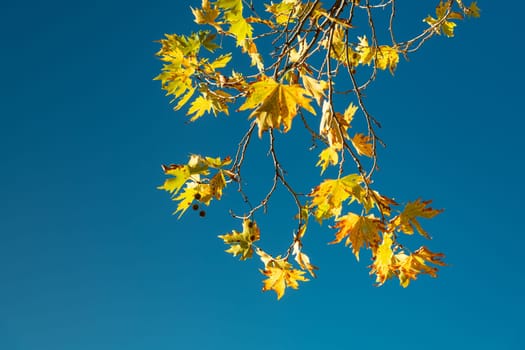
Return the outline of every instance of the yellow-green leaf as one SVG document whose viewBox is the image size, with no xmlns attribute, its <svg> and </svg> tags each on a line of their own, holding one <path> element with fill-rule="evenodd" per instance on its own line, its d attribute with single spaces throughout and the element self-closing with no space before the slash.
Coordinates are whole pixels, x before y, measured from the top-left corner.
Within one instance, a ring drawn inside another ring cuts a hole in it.
<svg viewBox="0 0 525 350">
<path fill-rule="evenodd" d="M 329 165 L 335 165 L 337 164 L 339 160 L 338 156 L 338 152 L 331 147 L 329 147 L 325 149 L 319 154 L 319 160 L 316 166 L 321 166 L 321 174 L 323 174 L 326 169 Z"/>
<path fill-rule="evenodd" d="M 260 231 L 255 221 L 249 220 L 247 219 L 243 221 L 243 230 L 244 231 L 240 232 L 233 230 L 232 233 L 224 235 L 219 235 L 218 237 L 223 240 L 225 244 L 229 244 L 230 248 L 225 251 L 235 256 L 240 255 L 240 260 L 245 260 L 252 257 L 253 253 L 253 248 L 252 244 L 260 239 Z"/>
<path fill-rule="evenodd" d="M 255 108 L 249 118 L 256 118 L 259 129 L 259 136 L 261 137 L 263 132 L 271 128 L 282 128 L 285 133 L 291 128 L 293 118 L 297 115 L 298 105 L 315 115 L 315 111 L 310 104 L 309 96 L 308 92 L 297 84 L 282 84 L 270 78 L 267 78 L 251 84 L 250 93 L 244 104 L 239 109 L 240 111 Z"/>
</svg>

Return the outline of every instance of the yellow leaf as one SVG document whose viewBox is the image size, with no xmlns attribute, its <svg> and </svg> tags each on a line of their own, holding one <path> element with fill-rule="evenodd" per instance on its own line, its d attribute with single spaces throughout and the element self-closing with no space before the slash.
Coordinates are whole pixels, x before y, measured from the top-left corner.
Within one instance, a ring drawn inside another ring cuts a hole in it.
<svg viewBox="0 0 525 350">
<path fill-rule="evenodd" d="M 311 208 L 315 208 L 314 215 L 317 221 L 321 223 L 323 219 L 327 219 L 333 217 L 338 217 L 341 213 L 343 202 L 347 200 L 353 201 L 356 200 L 361 201 L 365 191 L 360 185 L 363 182 L 361 176 L 357 174 L 351 174 L 339 179 L 329 179 L 325 180 L 312 191 L 309 195 L 312 199 Z"/>
<path fill-rule="evenodd" d="M 193 114 L 189 120 L 193 122 L 204 115 L 204 113 L 208 113 L 212 112 L 216 117 L 219 112 L 223 112 L 228 115 L 228 108 L 226 104 L 227 99 L 230 95 L 220 90 L 215 90 L 217 91 L 202 92 L 202 95 L 196 98 L 191 104 L 190 108 L 186 114 L 189 115 Z"/>
<path fill-rule="evenodd" d="M 329 102 L 326 99 L 323 103 L 323 112 L 320 124 L 320 134 L 326 137 L 331 148 L 337 151 L 341 150 L 343 147 L 344 139 L 349 139 L 347 130 L 350 128 L 350 124 L 357 109 L 351 102 L 343 114 L 336 112 L 332 115 Z"/>
<path fill-rule="evenodd" d="M 408 286 L 411 280 L 416 280 L 419 274 L 427 274 L 435 278 L 437 275 L 438 268 L 434 266 L 426 265 L 431 264 L 442 266 L 447 265 L 441 260 L 445 255 L 441 253 L 434 253 L 425 247 L 421 247 L 416 251 L 409 255 L 406 255 L 403 251 L 395 255 L 394 259 L 400 284 L 404 287 Z"/>
<path fill-rule="evenodd" d="M 473 2 L 469 5 L 467 15 L 471 17 L 479 18 L 480 16 L 480 9 L 477 5 L 477 2 Z"/>
<path fill-rule="evenodd" d="M 340 243 L 346 236 L 345 246 L 351 245 L 354 254 L 359 261 L 359 254 L 360 250 L 363 246 L 367 248 L 376 248 L 380 240 L 379 232 L 384 231 L 384 226 L 381 221 L 372 215 L 366 216 L 360 216 L 353 213 L 348 213 L 348 214 L 337 219 L 337 222 L 334 228 L 338 229 L 335 239 L 330 244 Z"/>
<path fill-rule="evenodd" d="M 307 270 L 310 274 L 311 276 L 315 278 L 316 277 L 315 272 L 315 270 L 318 270 L 318 267 L 310 263 L 310 259 L 309 258 L 306 254 L 301 251 L 301 245 L 300 241 L 295 241 L 293 247 L 292 253 L 295 257 L 295 260 L 303 270 Z"/>
<path fill-rule="evenodd" d="M 444 211 L 441 209 L 434 209 L 426 206 L 432 202 L 430 200 L 424 201 L 418 200 L 408 203 L 400 214 L 390 220 L 389 227 L 389 231 L 396 230 L 403 232 L 410 235 L 414 233 L 415 228 L 418 232 L 418 233 L 427 238 L 430 238 L 427 232 L 421 226 L 417 219 L 418 217 L 425 218 L 432 218 Z"/>
<path fill-rule="evenodd" d="M 223 159 L 222 159 L 219 157 L 214 158 L 210 157 L 205 157 L 205 161 L 207 165 L 213 168 L 221 168 L 227 165 L 231 164 L 232 159 L 228 156 Z"/>
<path fill-rule="evenodd" d="M 392 240 L 393 234 L 389 233 L 384 233 L 382 242 L 377 249 L 372 266 L 371 274 L 376 273 L 376 282 L 379 286 L 383 284 L 388 279 L 393 275 L 393 269 L 394 255 L 392 249 L 393 238 Z"/>
<path fill-rule="evenodd" d="M 218 58 L 211 63 L 210 62 L 210 66 L 215 70 L 216 69 L 225 67 L 227 64 L 231 59 L 232 58 L 231 53 L 227 53 L 229 54 L 219 56 Z"/>
<path fill-rule="evenodd" d="M 266 11 L 272 13 L 274 16 L 276 23 L 280 25 L 284 25 L 289 22 L 294 22 L 297 18 L 299 1 L 295 0 L 290 1 L 286 0 L 280 3 L 274 4 L 272 3 L 271 5 L 265 4 L 266 8 Z"/>
<path fill-rule="evenodd" d="M 282 259 L 275 259 L 270 261 L 261 272 L 268 278 L 263 281 L 263 291 L 275 290 L 278 300 L 281 299 L 284 294 L 287 287 L 295 289 L 299 288 L 299 281 L 308 281 L 308 279 L 304 276 L 305 272 L 297 269 L 293 269 L 291 264 Z"/>
<path fill-rule="evenodd" d="M 446 3 L 441 2 L 436 8 L 436 14 L 437 18 L 433 18 L 432 16 L 428 16 L 422 21 L 431 26 L 435 26 L 434 31 L 438 34 L 444 33 L 448 37 L 454 37 L 454 28 L 456 27 L 456 23 L 449 21 L 445 20 L 445 18 L 450 19 L 462 19 L 462 15 L 456 12 L 451 12 L 447 14 L 449 7 Z M 442 25 L 436 26 L 439 22 Z"/>
<path fill-rule="evenodd" d="M 297 113 L 297 105 L 315 114 L 315 111 L 310 104 L 310 100 L 307 98 L 308 92 L 296 84 L 289 85 L 280 83 L 270 78 L 265 79 L 251 84 L 250 93 L 244 104 L 238 110 L 256 109 L 251 113 L 250 118 L 256 118 L 259 129 L 259 137 L 261 137 L 263 132 L 271 128 L 282 128 L 285 133 L 291 128 L 292 121 Z"/>
<path fill-rule="evenodd" d="M 193 114 L 190 119 L 190 121 L 194 121 L 204 115 L 204 113 L 208 113 L 212 110 L 213 106 L 212 100 L 206 98 L 202 96 L 198 96 L 191 104 L 191 106 L 186 114 L 189 115 Z"/>
<path fill-rule="evenodd" d="M 226 181 L 222 170 L 220 170 L 212 177 L 209 183 L 210 187 L 211 195 L 217 199 L 218 200 L 220 200 L 222 196 L 223 189 L 224 189 L 226 185 Z"/>
<path fill-rule="evenodd" d="M 195 182 L 191 182 L 186 185 L 184 190 L 176 197 L 173 198 L 174 201 L 178 201 L 179 203 L 176 210 L 173 214 L 180 213 L 178 218 L 180 219 L 185 212 L 191 205 L 194 200 L 200 196 L 199 189 Z"/>
<path fill-rule="evenodd" d="M 263 72 L 264 70 L 264 66 L 263 62 L 262 57 L 258 51 L 256 46 L 252 39 L 245 39 L 241 44 L 242 50 L 243 52 L 248 54 L 251 59 L 251 66 L 255 66 L 258 68 L 259 72 Z"/>
<path fill-rule="evenodd" d="M 352 143 L 355 148 L 360 155 L 364 155 L 368 157 L 373 157 L 374 155 L 373 145 L 370 143 L 371 139 L 371 137 L 365 135 L 357 132 L 351 140 Z"/>
<path fill-rule="evenodd" d="M 319 155 L 319 160 L 316 166 L 321 166 L 322 170 L 321 171 L 321 176 L 329 165 L 336 165 L 338 162 L 338 152 L 329 146 L 328 148 L 324 149 Z"/>
<path fill-rule="evenodd" d="M 315 79 L 305 74 L 301 73 L 302 82 L 304 87 L 308 92 L 316 101 L 319 106 L 321 105 L 321 101 L 325 96 L 324 90 L 328 89 L 328 84 L 326 81 L 320 80 Z"/>
<path fill-rule="evenodd" d="M 218 237 L 223 240 L 225 244 L 231 244 L 230 248 L 226 252 L 230 253 L 234 256 L 240 255 L 240 260 L 245 260 L 252 257 L 253 253 L 253 248 L 252 244 L 260 239 L 260 231 L 255 221 L 249 220 L 244 220 L 242 225 L 243 229 L 242 233 L 233 230 L 232 233 L 224 235 L 219 235 Z"/>
<path fill-rule="evenodd" d="M 217 0 L 216 5 L 220 8 L 224 10 L 224 18 L 226 22 L 230 25 L 228 31 L 236 37 L 237 41 L 237 46 L 241 46 L 246 38 L 251 39 L 252 37 L 253 28 L 252 27 L 243 16 L 243 7 L 242 0 Z"/>
<path fill-rule="evenodd" d="M 396 49 L 392 47 L 386 45 L 382 45 L 378 47 L 370 47 L 365 35 L 364 37 L 359 37 L 359 43 L 357 47 L 357 51 L 359 55 L 359 63 L 369 65 L 374 60 L 376 68 L 384 70 L 389 69 L 392 74 L 396 68 L 399 61 L 399 55 Z"/>
<path fill-rule="evenodd" d="M 220 12 L 215 8 L 211 8 L 209 0 L 202 0 L 201 9 L 194 9 L 190 7 L 193 14 L 195 18 L 194 21 L 198 24 L 209 24 L 218 27 L 215 22 L 215 21 L 218 16 Z"/>
<path fill-rule="evenodd" d="M 328 38 L 322 41 L 321 44 L 327 50 L 330 43 L 330 56 L 335 59 L 342 63 L 343 65 L 353 67 L 358 65 L 360 55 L 356 52 L 347 44 L 345 36 L 346 29 L 339 24 L 335 26 L 331 42 Z"/>
<path fill-rule="evenodd" d="M 177 194 L 182 187 L 185 183 L 190 177 L 190 168 L 186 165 L 173 165 L 173 164 L 169 166 L 163 166 L 164 174 L 173 176 L 174 177 L 166 179 L 163 185 L 156 188 L 164 190 L 169 192 L 173 195 Z"/>
</svg>

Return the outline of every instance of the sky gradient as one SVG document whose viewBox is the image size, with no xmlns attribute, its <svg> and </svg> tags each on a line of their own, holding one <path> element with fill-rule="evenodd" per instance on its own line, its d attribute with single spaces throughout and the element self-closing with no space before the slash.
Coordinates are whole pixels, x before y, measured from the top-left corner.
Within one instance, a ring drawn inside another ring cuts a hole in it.
<svg viewBox="0 0 525 350">
<path fill-rule="evenodd" d="M 441 269 L 438 280 L 423 276 L 403 290 L 394 279 L 381 288 L 374 288 L 365 257 L 357 264 L 349 248 L 325 244 L 333 239 L 333 230 L 311 223 L 304 249 L 321 269 L 316 280 L 303 284 L 298 291 L 289 290 L 278 303 L 273 292 L 261 293 L 260 261 L 239 262 L 224 252 L 225 246 L 216 236 L 240 227 L 224 213 L 237 198 L 233 188 L 224 201 L 209 208 L 204 219 L 190 211 L 180 220 L 170 214 L 176 209 L 166 193 L 155 189 L 165 180 L 159 164 L 185 162 L 189 153 L 222 156 L 233 153 L 247 114 L 210 118 L 188 125 L 183 112 L 173 112 L 157 81 L 152 80 L 162 66 L 154 54 L 164 33 L 186 33 L 194 26 L 189 6 L 198 7 L 199 1 L 150 1 L 146 3 L 123 1 L 30 1 L 0 4 L 1 71 L 0 118 L 0 168 L 0 346 L 1 350 L 291 349 L 447 349 L 523 349 L 524 280 L 521 246 L 525 243 L 522 220 L 523 140 L 521 18 L 525 5 L 518 1 L 509 8 L 495 2 L 478 1 L 483 17 L 459 23 L 454 40 L 439 36 L 398 66 L 394 79 L 385 72 L 367 92 L 367 103 L 382 124 L 381 136 L 389 146 L 381 154 L 376 183 L 379 190 L 403 202 L 417 198 L 431 199 L 446 212 L 424 224 L 434 238 L 428 247 L 446 253 L 449 266 Z M 261 233 L 276 247 L 287 241 L 294 224 L 285 202 L 270 207 L 269 216 L 260 218 Z M 264 137 L 255 148 L 247 174 L 257 190 L 271 185 L 260 165 L 265 162 L 266 143 Z M 282 155 L 285 168 L 293 175 L 315 183 L 319 169 L 303 168 L 295 153 L 302 145 Z M 428 13 L 433 11 L 434 2 L 428 2 Z"/>
</svg>

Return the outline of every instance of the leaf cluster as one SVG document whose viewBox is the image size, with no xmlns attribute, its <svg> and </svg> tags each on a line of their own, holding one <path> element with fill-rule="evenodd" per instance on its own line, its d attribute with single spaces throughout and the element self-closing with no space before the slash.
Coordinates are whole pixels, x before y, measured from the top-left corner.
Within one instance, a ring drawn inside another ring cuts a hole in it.
<svg viewBox="0 0 525 350">
<path fill-rule="evenodd" d="M 248 208 L 243 215 L 230 212 L 232 217 L 242 222 L 242 231 L 235 230 L 219 236 L 228 247 L 227 252 L 245 261 L 257 253 L 263 264 L 263 291 L 274 290 L 280 300 L 287 288 L 297 289 L 300 282 L 308 281 L 306 274 L 315 277 L 317 268 L 303 250 L 303 239 L 311 218 L 323 225 L 327 220 L 335 236 L 331 244 L 343 243 L 350 248 L 358 261 L 363 248 L 370 250 L 372 258 L 370 270 L 379 286 L 395 276 L 404 288 L 423 273 L 436 278 L 437 268 L 444 265 L 443 254 L 431 252 L 425 245 L 412 251 L 399 241 L 416 233 L 429 240 L 430 236 L 422 227 L 421 219 L 431 219 L 443 210 L 430 207 L 431 202 L 418 199 L 401 204 L 374 189 L 373 176 L 378 169 L 377 150 L 385 144 L 378 135 L 380 124 L 366 106 L 365 91 L 382 70 L 393 75 L 401 62 L 435 35 L 453 36 L 458 21 L 466 17 L 480 17 L 476 1 L 466 5 L 460 0 L 440 1 L 432 14 L 423 19 L 428 27 L 403 40 L 398 39 L 395 29 L 396 1 L 335 0 L 327 2 L 299 0 L 284 0 L 258 5 L 242 0 L 202 0 L 200 8 L 191 8 L 195 22 L 205 29 L 186 35 L 168 34 L 160 41 L 161 49 L 157 54 L 164 64 L 160 74 L 156 78 L 175 104 L 175 111 L 189 104 L 186 115 L 193 122 L 206 115 L 230 114 L 233 108 L 237 112 L 247 112 L 246 132 L 241 138 L 234 157 L 213 158 L 192 154 L 187 163 L 162 166 L 168 178 L 159 189 L 168 191 L 177 203 L 176 213 L 181 217 L 195 203 L 209 205 L 213 199 L 220 200 L 224 190 L 233 182 Z M 317 162 L 323 180 L 310 191 L 298 190 L 289 181 L 281 163 L 275 143 L 275 132 L 289 133 L 298 122 L 310 135 L 315 149 L 321 148 Z M 280 189 L 287 191 L 297 211 L 293 239 L 283 254 L 273 256 L 258 245 L 262 233 L 255 217 L 264 213 L 275 192 Z M 274 168 L 272 188 L 253 206 L 245 193 L 242 168 L 256 128 L 260 140 L 267 136 L 270 157 Z M 233 56 L 248 56 L 252 68 L 242 73 L 233 69 Z M 378 23 L 376 13 L 390 10 L 390 19 L 385 23 Z M 231 52 L 220 45 L 229 37 L 238 52 Z M 390 40 L 380 42 L 379 30 L 385 31 Z M 331 167 L 338 175 L 330 178 L 323 174 Z M 368 23 L 368 28 L 363 28 L 355 23 Z"/>
</svg>

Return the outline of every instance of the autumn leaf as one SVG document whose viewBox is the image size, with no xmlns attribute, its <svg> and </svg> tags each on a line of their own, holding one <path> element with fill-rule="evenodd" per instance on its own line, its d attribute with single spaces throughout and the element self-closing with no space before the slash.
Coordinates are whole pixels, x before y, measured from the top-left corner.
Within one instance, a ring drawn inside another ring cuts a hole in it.
<svg viewBox="0 0 525 350">
<path fill-rule="evenodd" d="M 219 112 L 223 112 L 228 115 L 228 108 L 225 102 L 230 95 L 220 90 L 217 90 L 213 92 L 204 92 L 192 102 L 190 107 L 186 114 L 191 115 L 190 121 L 194 121 L 201 117 L 206 113 L 212 112 L 216 117 Z"/>
<path fill-rule="evenodd" d="M 310 100 L 305 96 L 309 96 L 308 92 L 297 84 L 288 85 L 279 83 L 271 78 L 266 78 L 251 85 L 250 94 L 243 105 L 238 109 L 241 111 L 249 109 L 254 109 L 249 118 L 256 118 L 259 130 L 259 137 L 261 137 L 263 132 L 271 128 L 282 128 L 285 133 L 291 128 L 292 121 L 297 113 L 297 105 L 303 108 L 315 115 L 315 111 L 310 104 Z"/>
<path fill-rule="evenodd" d="M 400 214 L 390 220 L 389 227 L 389 231 L 396 230 L 400 231 L 406 234 L 412 235 L 415 229 L 418 233 L 427 238 L 431 238 L 422 227 L 417 218 L 425 218 L 429 219 L 434 217 L 444 211 L 441 209 L 434 209 L 427 206 L 432 202 L 429 200 L 425 201 L 418 200 L 408 203 Z"/>
<path fill-rule="evenodd" d="M 252 39 L 246 39 L 241 43 L 240 47 L 241 45 L 243 52 L 248 54 L 251 59 L 251 66 L 255 66 L 258 68 L 259 72 L 263 72 L 264 70 L 264 65 L 262 57 L 258 51 L 257 47 Z"/>
<path fill-rule="evenodd" d="M 257 253 L 265 265 L 265 269 L 259 271 L 268 278 L 263 281 L 263 291 L 275 290 L 278 300 L 284 295 L 286 287 L 290 287 L 297 290 L 299 286 L 299 280 L 303 282 L 308 281 L 308 278 L 304 277 L 305 271 L 294 269 L 292 265 L 287 261 L 279 257 L 274 258 L 258 248 Z"/>
<path fill-rule="evenodd" d="M 369 65 L 373 60 L 376 68 L 384 70 L 389 69 L 392 74 L 393 74 L 399 62 L 399 55 L 396 49 L 392 47 L 386 45 L 382 45 L 377 47 L 370 47 L 367 40 L 366 36 L 357 38 L 359 39 L 359 43 L 356 50 L 359 55 L 359 63 Z"/>
<path fill-rule="evenodd" d="M 329 147 L 325 149 L 319 154 L 319 160 L 316 166 L 320 166 L 321 168 L 321 176 L 329 165 L 336 165 L 338 162 L 338 152 L 331 147 Z"/>
<path fill-rule="evenodd" d="M 371 137 L 357 132 L 351 140 L 352 144 L 357 151 L 359 155 L 364 155 L 368 157 L 373 157 L 374 153 L 373 144 L 370 143 L 371 139 Z"/>
<path fill-rule="evenodd" d="M 324 90 L 328 89 L 328 84 L 326 81 L 314 79 L 306 74 L 300 74 L 304 87 L 309 95 L 313 96 L 319 106 L 321 105 L 321 101 L 325 96 Z"/>
<path fill-rule="evenodd" d="M 385 230 L 384 226 L 381 221 L 372 215 L 366 216 L 360 216 L 351 212 L 343 216 L 336 219 L 337 222 L 334 228 L 338 229 L 335 239 L 329 244 L 336 244 L 341 242 L 346 237 L 345 246 L 352 246 L 352 250 L 358 261 L 360 249 L 364 246 L 365 248 L 376 247 L 381 239 L 379 233 Z"/>
<path fill-rule="evenodd" d="M 362 196 L 362 192 L 364 191 L 360 185 L 362 179 L 360 175 L 356 174 L 351 174 L 339 179 L 329 179 L 325 180 L 312 191 L 309 195 L 312 199 L 311 206 L 314 210 L 314 216 L 318 222 L 333 217 L 338 217 L 341 213 L 343 202 L 347 200 L 353 201 Z"/>
<path fill-rule="evenodd" d="M 409 255 L 408 255 L 403 252 L 396 254 L 394 258 L 398 276 L 401 286 L 406 287 L 408 286 L 411 280 L 416 280 L 419 274 L 427 274 L 435 278 L 437 275 L 438 268 L 429 264 L 440 266 L 445 266 L 446 264 L 441 260 L 444 258 L 444 254 L 440 253 L 434 253 L 425 247 L 421 247 L 416 251 Z"/>
<path fill-rule="evenodd" d="M 202 0 L 201 9 L 195 9 L 190 7 L 195 19 L 194 18 L 195 23 L 200 24 L 209 24 L 213 26 L 220 31 L 220 26 L 217 25 L 215 20 L 216 20 L 220 12 L 215 7 L 211 8 L 209 0 Z"/>
<path fill-rule="evenodd" d="M 224 11 L 224 19 L 230 26 L 228 30 L 231 34 L 235 36 L 237 40 L 237 46 L 241 46 L 245 39 L 252 39 L 253 28 L 252 27 L 243 16 L 243 5 L 242 0 L 217 0 L 216 5 Z"/>
<path fill-rule="evenodd" d="M 230 61 L 232 58 L 231 53 L 227 53 L 229 54 L 222 55 L 220 56 L 208 65 L 214 70 L 226 67 L 226 66 Z"/>
<path fill-rule="evenodd" d="M 266 11 L 272 13 L 275 19 L 275 22 L 280 25 L 286 25 L 289 21 L 292 22 L 296 21 L 298 11 L 297 10 L 298 5 L 297 1 L 286 1 L 286 0 L 276 4 L 272 3 L 271 5 L 265 4 L 266 8 Z"/>
<path fill-rule="evenodd" d="M 350 125 L 357 110 L 357 107 L 351 102 L 343 114 L 338 112 L 332 113 L 329 102 L 325 99 L 323 102 L 323 112 L 320 124 L 320 134 L 326 137 L 330 147 L 337 151 L 343 149 L 344 139 L 349 139 L 347 130 L 351 127 Z"/>
<path fill-rule="evenodd" d="M 232 161 L 230 157 L 228 156 L 223 159 L 222 159 L 219 157 L 214 158 L 210 157 L 205 157 L 205 161 L 208 166 L 212 168 L 221 168 L 227 165 L 231 164 Z"/>
<path fill-rule="evenodd" d="M 469 5 L 467 13 L 466 14 L 471 17 L 478 18 L 480 17 L 480 9 L 477 5 L 477 2 L 473 2 Z"/>
<path fill-rule="evenodd" d="M 173 195 L 177 194 L 182 187 L 190 177 L 190 168 L 186 165 L 172 165 L 170 166 L 162 166 L 165 174 L 173 176 L 174 177 L 166 179 L 163 185 L 157 187 L 158 189 L 165 190 L 169 192 Z"/>
<path fill-rule="evenodd" d="M 177 197 L 173 197 L 173 201 L 177 201 L 179 202 L 175 211 L 173 214 L 179 213 L 179 220 L 191 205 L 193 201 L 197 198 L 202 198 L 202 193 L 201 195 L 202 190 L 196 182 L 188 182 L 186 186 L 182 192 L 181 191 Z"/>
<path fill-rule="evenodd" d="M 392 249 L 393 240 L 392 238 L 393 234 L 389 233 L 383 233 L 383 239 L 381 243 L 375 252 L 374 261 L 371 267 L 372 268 L 370 274 L 376 274 L 376 282 L 378 286 L 382 285 L 388 279 L 393 275 L 392 266 L 393 266 L 394 258 L 393 260 L 394 255 Z"/>
<path fill-rule="evenodd" d="M 454 28 L 456 27 L 456 23 L 444 19 L 462 19 L 463 17 L 459 12 L 449 11 L 449 6 L 441 1 L 439 5 L 436 8 L 436 13 L 437 19 L 429 15 L 422 21 L 431 26 L 435 26 L 434 31 L 438 34 L 444 33 L 448 37 L 454 37 Z M 437 24 L 442 23 L 439 25 Z"/>
<path fill-rule="evenodd" d="M 307 270 L 310 274 L 311 276 L 315 278 L 316 277 L 315 270 L 318 270 L 318 267 L 312 264 L 311 264 L 309 256 L 302 252 L 302 244 L 300 240 L 296 240 L 293 245 L 292 253 L 295 257 L 295 260 L 303 270 Z"/>
<path fill-rule="evenodd" d="M 260 239 L 260 231 L 255 221 L 245 219 L 242 226 L 244 231 L 238 232 L 234 230 L 230 234 L 222 235 L 217 236 L 223 240 L 225 244 L 229 244 L 230 248 L 225 251 L 235 256 L 240 255 L 240 260 L 245 260 L 252 257 L 253 253 L 253 248 L 252 244 Z"/>
</svg>

